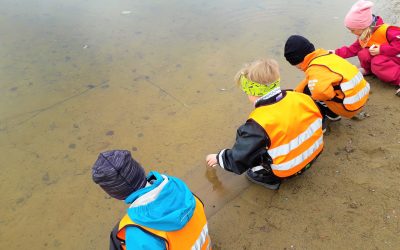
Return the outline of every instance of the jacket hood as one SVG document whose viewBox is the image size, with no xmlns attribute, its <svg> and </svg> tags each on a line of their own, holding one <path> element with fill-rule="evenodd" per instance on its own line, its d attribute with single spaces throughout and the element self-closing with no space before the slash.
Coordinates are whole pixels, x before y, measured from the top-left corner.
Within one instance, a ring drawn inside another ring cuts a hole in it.
<svg viewBox="0 0 400 250">
<path fill-rule="evenodd" d="M 384 24 L 384 23 L 383 19 L 379 16 L 376 16 L 376 25 L 379 26 L 383 24 Z"/>
<path fill-rule="evenodd" d="M 302 71 L 306 71 L 311 61 L 315 58 L 321 55 L 327 54 L 330 53 L 326 50 L 322 49 L 316 49 L 315 51 L 309 54 L 305 57 L 303 61 L 300 65 L 300 67 Z"/>
<path fill-rule="evenodd" d="M 161 174 L 157 172 L 150 172 L 147 178 L 149 185 L 129 195 L 125 200 L 126 203 L 131 205 L 128 209 L 127 213 L 131 220 L 140 225 L 163 231 L 174 231 L 183 228 L 192 217 L 195 207 L 196 202 L 193 195 L 184 182 L 177 178 Z"/>
</svg>

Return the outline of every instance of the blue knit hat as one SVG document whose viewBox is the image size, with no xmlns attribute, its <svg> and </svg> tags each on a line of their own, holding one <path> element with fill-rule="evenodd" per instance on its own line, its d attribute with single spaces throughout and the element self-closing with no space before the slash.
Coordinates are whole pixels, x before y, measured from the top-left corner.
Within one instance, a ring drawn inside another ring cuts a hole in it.
<svg viewBox="0 0 400 250">
<path fill-rule="evenodd" d="M 146 178 L 145 171 L 139 163 L 133 159 L 129 151 L 125 150 L 111 150 L 99 154 L 98 158 L 94 164 L 92 170 L 92 177 L 94 182 L 100 185 L 102 189 L 112 197 L 123 200 L 136 190 L 143 188 L 146 184 Z"/>
</svg>

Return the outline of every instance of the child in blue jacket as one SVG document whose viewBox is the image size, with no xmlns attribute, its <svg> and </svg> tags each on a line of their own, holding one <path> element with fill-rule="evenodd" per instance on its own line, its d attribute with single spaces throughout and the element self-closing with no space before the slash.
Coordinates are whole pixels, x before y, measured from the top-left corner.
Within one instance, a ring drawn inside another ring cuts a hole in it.
<svg viewBox="0 0 400 250">
<path fill-rule="evenodd" d="M 206 249 L 211 246 L 203 205 L 198 198 L 193 195 L 184 182 L 177 178 L 155 172 L 150 172 L 147 177 L 141 165 L 132 158 L 130 152 L 125 150 L 112 150 L 100 154 L 92 169 L 92 177 L 95 183 L 100 185 L 102 189 L 112 197 L 123 200 L 130 205 L 125 216 L 117 225 L 111 233 L 110 249 L 155 249 L 166 249 L 174 246 L 179 249 L 183 249 L 195 247 L 194 249 Z"/>
</svg>

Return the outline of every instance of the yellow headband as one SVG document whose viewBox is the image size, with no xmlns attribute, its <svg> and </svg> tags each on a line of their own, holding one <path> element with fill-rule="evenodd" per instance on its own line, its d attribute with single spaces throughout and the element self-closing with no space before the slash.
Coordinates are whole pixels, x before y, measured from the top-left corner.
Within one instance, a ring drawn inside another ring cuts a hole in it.
<svg viewBox="0 0 400 250">
<path fill-rule="evenodd" d="M 279 78 L 275 81 L 267 85 L 254 82 L 248 79 L 243 75 L 240 77 L 240 81 L 242 89 L 247 95 L 256 96 L 263 96 L 270 92 L 274 89 L 278 87 L 280 87 L 280 78 Z"/>
</svg>

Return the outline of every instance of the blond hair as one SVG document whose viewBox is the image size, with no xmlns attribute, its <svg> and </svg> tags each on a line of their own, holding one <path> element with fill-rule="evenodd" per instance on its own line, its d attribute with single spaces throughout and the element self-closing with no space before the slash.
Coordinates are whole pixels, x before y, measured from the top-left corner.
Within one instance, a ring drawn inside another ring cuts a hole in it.
<svg viewBox="0 0 400 250">
<path fill-rule="evenodd" d="M 363 48 L 367 45 L 372 35 L 373 31 L 373 27 L 367 27 L 367 28 L 363 30 L 363 31 L 359 37 L 359 39 L 360 43 Z"/>
<path fill-rule="evenodd" d="M 234 79 L 237 84 L 240 84 L 240 79 L 243 74 L 247 79 L 248 79 L 254 82 L 267 85 L 279 79 L 280 76 L 279 71 L 279 66 L 276 60 L 270 59 L 259 59 L 245 65 L 242 69 L 236 73 Z"/>
<path fill-rule="evenodd" d="M 370 26 L 364 29 L 360 35 L 358 39 L 359 39 L 360 44 L 362 48 L 365 48 L 367 45 L 372 36 L 372 35 L 376 29 L 380 27 L 382 25 L 376 25 L 376 19 L 375 19 Z"/>
</svg>

